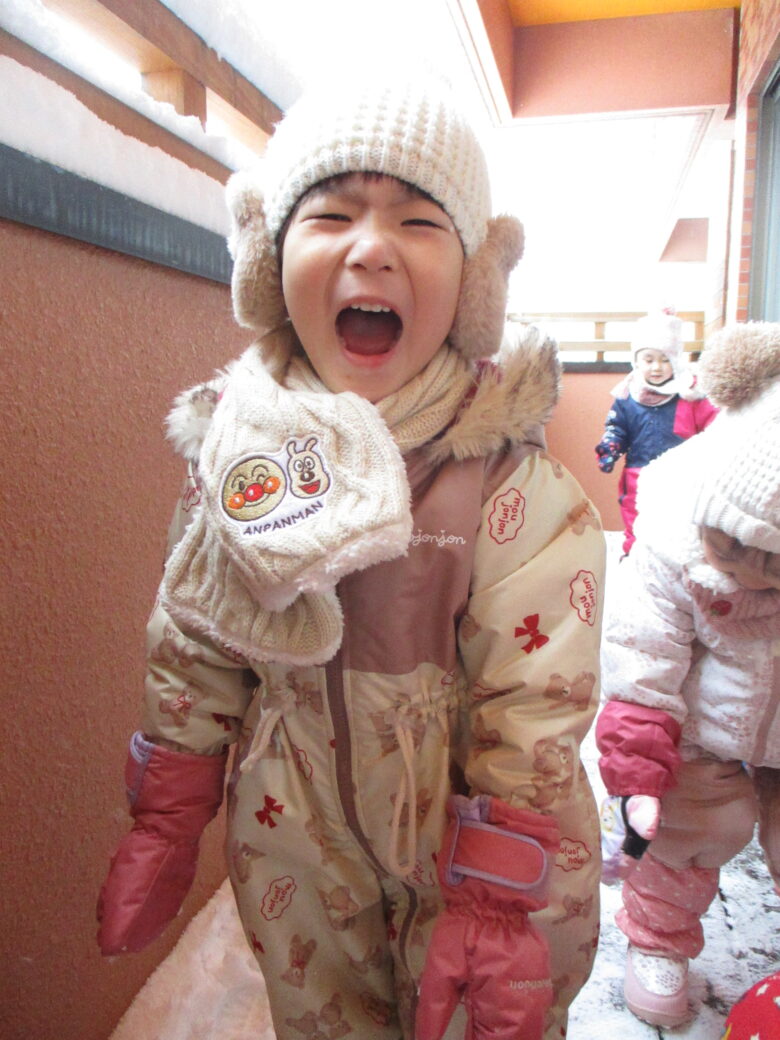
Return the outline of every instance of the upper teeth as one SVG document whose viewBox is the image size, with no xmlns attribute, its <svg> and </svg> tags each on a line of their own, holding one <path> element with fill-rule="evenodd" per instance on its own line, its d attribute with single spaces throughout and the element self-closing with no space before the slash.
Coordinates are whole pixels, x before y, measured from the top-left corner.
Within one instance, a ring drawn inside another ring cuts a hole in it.
<svg viewBox="0 0 780 1040">
<path fill-rule="evenodd" d="M 390 307 L 379 304 L 358 303 L 351 305 L 351 309 L 369 312 L 390 312 Z"/>
</svg>

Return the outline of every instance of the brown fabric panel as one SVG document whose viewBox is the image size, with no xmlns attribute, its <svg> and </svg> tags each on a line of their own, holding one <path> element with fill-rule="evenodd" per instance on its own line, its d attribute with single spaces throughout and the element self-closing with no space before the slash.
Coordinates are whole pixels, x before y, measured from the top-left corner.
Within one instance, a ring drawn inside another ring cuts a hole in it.
<svg viewBox="0 0 780 1040">
<path fill-rule="evenodd" d="M 480 523 L 484 477 L 485 460 L 451 461 L 433 470 L 417 452 L 406 460 L 412 492 L 413 533 L 407 556 L 350 575 L 338 585 L 345 618 L 345 630 L 349 632 L 348 657 L 343 666 L 360 671 L 398 675 L 410 673 L 419 663 L 430 662 L 450 671 L 457 661 L 456 626 L 468 600 L 476 533 Z"/>
</svg>

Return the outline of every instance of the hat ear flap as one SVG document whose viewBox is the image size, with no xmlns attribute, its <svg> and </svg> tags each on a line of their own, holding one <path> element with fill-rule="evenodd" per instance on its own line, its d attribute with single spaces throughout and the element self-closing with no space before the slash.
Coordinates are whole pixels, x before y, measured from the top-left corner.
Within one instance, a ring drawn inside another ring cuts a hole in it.
<svg viewBox="0 0 780 1040">
<path fill-rule="evenodd" d="M 277 328 L 287 320 L 275 244 L 268 231 L 261 192 L 248 171 L 242 171 L 233 175 L 227 183 L 226 194 L 232 225 L 228 247 L 234 262 L 231 284 L 234 313 L 239 324 L 254 330 L 262 335 Z"/>
<path fill-rule="evenodd" d="M 227 184 L 226 195 L 232 226 L 227 246 L 234 261 L 231 283 L 234 314 L 238 323 L 259 333 L 257 345 L 270 372 L 275 378 L 280 379 L 291 355 L 298 349 L 298 341 L 289 319 L 283 297 L 281 278 L 275 243 L 268 230 L 261 191 L 249 171 L 240 171 L 231 177 Z"/>
<path fill-rule="evenodd" d="M 523 255 L 524 241 L 523 226 L 515 217 L 500 216 L 488 221 L 486 237 L 475 253 L 465 260 L 459 300 L 449 341 L 466 359 L 474 360 L 491 356 L 500 348 L 506 319 L 506 306 L 509 274 Z"/>
</svg>

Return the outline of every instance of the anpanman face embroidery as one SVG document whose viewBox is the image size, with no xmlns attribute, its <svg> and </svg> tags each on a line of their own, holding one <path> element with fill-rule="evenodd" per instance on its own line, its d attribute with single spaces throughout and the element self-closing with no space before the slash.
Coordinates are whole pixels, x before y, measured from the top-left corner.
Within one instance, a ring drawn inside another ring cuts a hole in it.
<svg viewBox="0 0 780 1040">
<path fill-rule="evenodd" d="M 222 495 L 222 504 L 228 515 L 234 519 L 244 521 L 254 520 L 271 512 L 281 501 L 286 491 L 287 479 L 284 471 L 273 459 L 263 456 L 251 456 L 241 460 L 230 469 L 223 484 Z"/>
<path fill-rule="evenodd" d="M 332 479 L 318 446 L 318 438 L 313 435 L 289 439 L 278 451 L 267 454 L 249 454 L 229 463 L 222 481 L 220 501 L 221 508 L 230 519 L 239 523 L 244 534 L 251 535 L 300 522 L 323 508 L 325 497 L 332 484 Z"/>
</svg>

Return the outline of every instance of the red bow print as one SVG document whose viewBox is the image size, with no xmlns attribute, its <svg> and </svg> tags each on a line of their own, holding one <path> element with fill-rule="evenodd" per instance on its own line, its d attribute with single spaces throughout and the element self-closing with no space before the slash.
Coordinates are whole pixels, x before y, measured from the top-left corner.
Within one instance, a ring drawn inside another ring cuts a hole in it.
<svg viewBox="0 0 780 1040">
<path fill-rule="evenodd" d="M 272 813 L 282 814 L 284 806 L 267 794 L 264 799 L 265 803 L 263 809 L 255 813 L 256 818 L 261 825 L 268 824 L 269 828 L 274 828 L 278 825 L 273 818 Z"/>
<path fill-rule="evenodd" d="M 539 628 L 539 614 L 526 616 L 523 620 L 524 627 L 516 627 L 514 631 L 514 637 L 529 636 L 529 641 L 522 648 L 525 653 L 529 654 L 534 650 L 543 646 L 549 641 L 549 637 L 540 633 Z"/>
</svg>

